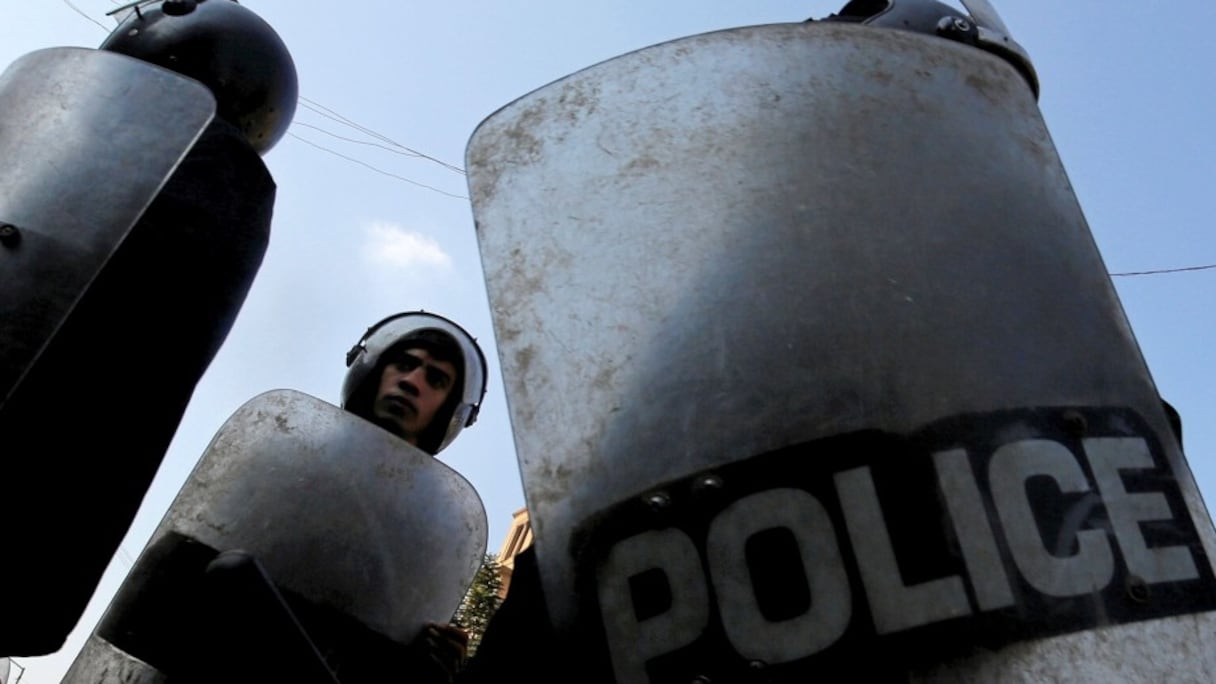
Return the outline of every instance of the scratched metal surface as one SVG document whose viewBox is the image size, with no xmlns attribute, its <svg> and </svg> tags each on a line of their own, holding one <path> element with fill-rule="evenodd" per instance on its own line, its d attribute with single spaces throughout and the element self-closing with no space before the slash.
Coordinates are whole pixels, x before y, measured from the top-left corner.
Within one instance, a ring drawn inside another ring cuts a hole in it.
<svg viewBox="0 0 1216 684">
<path fill-rule="evenodd" d="M 932 37 L 846 25 L 814 23 L 748 27 L 684 38 L 603 62 L 528 94 L 487 118 L 472 135 L 466 155 L 470 191 L 518 454 L 550 609 L 559 625 L 573 623 L 571 532 L 595 514 L 661 483 L 792 444 L 868 427 L 902 433 L 946 416 L 1031 406 L 1126 405 L 1144 416 L 1163 443 L 1211 557 L 1212 529 L 1187 467 L 1169 433 L 1153 384 L 1031 91 L 1013 68 L 993 55 Z"/>
<path fill-rule="evenodd" d="M 426 621 L 446 622 L 452 615 L 481 562 L 487 543 L 487 523 L 481 500 L 466 479 L 441 462 L 382 429 L 332 405 L 299 392 L 278 389 L 251 399 L 222 426 L 171 506 L 152 540 L 170 529 L 219 549 L 243 549 L 256 555 L 280 586 L 354 617 L 389 638 L 408 643 Z"/>
<path fill-rule="evenodd" d="M 199 83 L 126 56 L 83 48 L 50 48 L 25 55 L 0 74 L 0 108 L 5 113 L 0 138 L 0 222 L 15 225 L 22 235 L 19 244 L 0 248 L 0 408 L 80 298 L 215 114 L 215 102 L 209 91 Z M 145 113 L 153 102 L 166 126 L 151 125 Z"/>
<path fill-rule="evenodd" d="M 482 502 L 469 482 L 443 463 L 384 430 L 337 407 L 300 392 L 279 389 L 256 396 L 235 412 L 216 434 L 159 525 L 136 566 L 167 533 L 183 535 L 219 551 L 241 549 L 256 556 L 278 587 L 317 605 L 332 609 L 399 643 L 409 644 L 426 622 L 449 622 L 479 566 L 487 545 L 487 522 Z M 75 660 L 64 682 L 158 682 L 164 678 L 154 668 L 108 643 L 95 631 Z M 108 612 L 121 609 L 116 598 L 102 621 L 123 619 Z"/>
</svg>

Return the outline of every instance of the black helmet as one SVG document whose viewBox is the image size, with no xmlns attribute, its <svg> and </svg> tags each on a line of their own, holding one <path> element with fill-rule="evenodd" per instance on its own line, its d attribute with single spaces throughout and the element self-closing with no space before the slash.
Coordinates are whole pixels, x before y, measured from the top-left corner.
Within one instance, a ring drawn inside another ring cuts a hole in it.
<svg viewBox="0 0 1216 684">
<path fill-rule="evenodd" d="M 913 31 L 932 35 L 937 32 L 939 23 L 943 17 L 969 19 L 965 13 L 935 0 L 850 0 L 838 13 L 828 16 L 824 21 L 854 22 L 874 26 Z"/>
<path fill-rule="evenodd" d="M 275 31 L 262 19 L 233 0 L 153 0 L 137 5 L 101 45 L 101 49 L 128 55 L 195 79 L 208 87 L 216 99 L 218 115 L 239 128 L 256 151 L 263 155 L 286 133 L 295 111 L 298 93 L 297 73 L 289 52 Z"/>
<path fill-rule="evenodd" d="M 379 372 L 383 370 L 385 352 L 400 348 L 403 342 L 412 344 L 438 333 L 448 339 L 459 352 L 459 358 L 452 360 L 459 373 L 459 385 L 453 389 L 429 426 L 419 437 L 417 447 L 435 455 L 452 442 L 462 429 L 475 423 L 486 389 L 487 370 L 484 354 L 472 336 L 455 322 L 438 315 L 422 311 L 413 311 L 390 316 L 370 327 L 346 355 L 348 369 L 342 385 L 340 401 L 342 408 L 358 413 L 364 408 L 359 405 L 375 398 L 367 396 L 378 386 Z"/>
<path fill-rule="evenodd" d="M 845 22 L 939 36 L 975 47 L 996 55 L 1008 62 L 1020 72 L 1037 98 L 1039 91 L 1038 77 L 1028 53 L 1009 35 L 1007 29 L 987 0 L 962 0 L 970 15 L 937 0 L 849 0 L 840 11 L 823 19 L 827 22 Z"/>
</svg>

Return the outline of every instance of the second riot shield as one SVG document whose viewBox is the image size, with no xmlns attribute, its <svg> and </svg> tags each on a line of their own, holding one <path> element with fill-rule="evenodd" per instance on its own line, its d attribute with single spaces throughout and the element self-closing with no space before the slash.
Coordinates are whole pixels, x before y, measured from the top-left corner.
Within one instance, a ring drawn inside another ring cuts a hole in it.
<svg viewBox="0 0 1216 684">
<path fill-rule="evenodd" d="M 214 114 L 216 105 L 211 93 L 196 81 L 123 55 L 81 48 L 54 48 L 31 53 L 11 64 L 0 79 L 0 284 L 0 479 L 8 488 L 8 506 L 21 514 L 0 517 L 0 535 L 24 541 L 24 560 L 0 569 L 0 594 L 12 618 L 0 624 L 0 655 L 34 655 L 55 651 L 75 624 L 138 507 L 196 383 L 227 332 L 264 251 L 273 187 L 257 155 L 245 155 Z M 225 156 L 222 175 L 212 158 Z"/>
<path fill-rule="evenodd" d="M 465 479 L 439 461 L 384 430 L 337 407 L 296 391 L 273 391 L 254 398 L 234 414 L 219 431 L 179 493 L 64 682 L 140 682 L 199 676 L 200 660 L 211 658 L 219 643 L 232 658 L 230 633 L 257 623 L 256 641 L 248 645 L 252 665 L 291 681 L 320 681 L 300 664 L 311 657 L 342 681 L 377 681 L 395 674 L 409 678 L 410 646 L 427 622 L 448 623 L 481 564 L 486 547 L 486 517 L 478 495 Z M 262 577 L 223 576 L 223 555 L 236 551 L 255 560 Z M 258 662 L 278 657 L 279 663 Z"/>
</svg>

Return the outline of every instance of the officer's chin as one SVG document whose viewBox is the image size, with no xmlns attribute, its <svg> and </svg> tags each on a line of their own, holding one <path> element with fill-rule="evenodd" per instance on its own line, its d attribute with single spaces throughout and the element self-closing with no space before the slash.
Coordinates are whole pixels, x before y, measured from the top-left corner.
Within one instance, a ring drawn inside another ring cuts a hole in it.
<svg viewBox="0 0 1216 684">
<path fill-rule="evenodd" d="M 409 440 L 404 428 L 402 428 L 400 422 L 393 419 L 393 416 L 389 416 L 375 415 L 366 420 L 374 425 L 390 432 L 403 439 Z"/>
<path fill-rule="evenodd" d="M 391 417 L 381 416 L 375 416 L 368 421 L 402 439 L 413 444 L 415 440 L 413 439 L 412 435 L 406 432 L 402 425 Z"/>
</svg>

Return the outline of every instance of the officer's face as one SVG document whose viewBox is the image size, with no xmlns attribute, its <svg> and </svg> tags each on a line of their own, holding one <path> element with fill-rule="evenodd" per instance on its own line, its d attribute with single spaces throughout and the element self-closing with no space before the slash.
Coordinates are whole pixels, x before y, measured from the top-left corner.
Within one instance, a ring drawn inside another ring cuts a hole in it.
<svg viewBox="0 0 1216 684">
<path fill-rule="evenodd" d="M 425 349 L 411 348 L 396 356 L 385 365 L 373 409 L 373 414 L 377 422 L 396 433 L 410 443 L 416 445 L 419 436 L 429 425 L 451 391 L 456 378 L 455 366 L 449 362 L 433 359 Z"/>
</svg>

